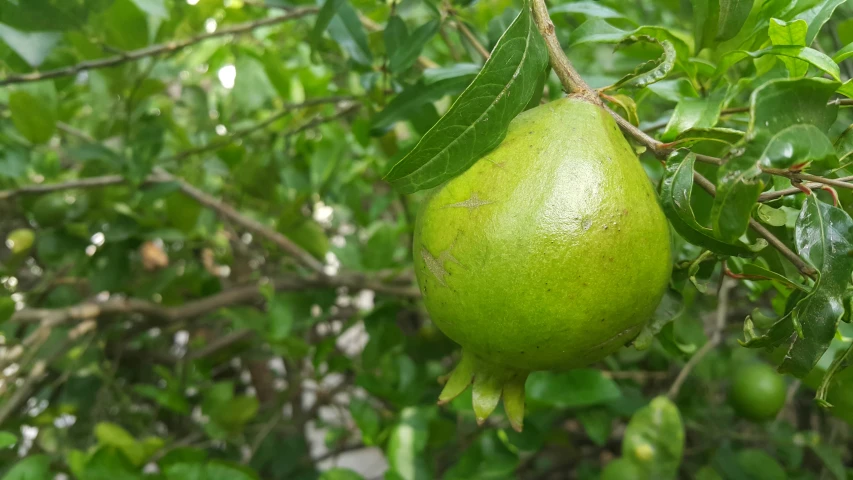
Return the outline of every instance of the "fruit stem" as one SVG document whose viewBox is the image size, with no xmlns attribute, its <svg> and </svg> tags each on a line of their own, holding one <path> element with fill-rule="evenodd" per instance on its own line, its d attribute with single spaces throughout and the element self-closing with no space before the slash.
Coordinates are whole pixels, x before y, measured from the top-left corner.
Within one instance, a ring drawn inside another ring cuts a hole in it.
<svg viewBox="0 0 853 480">
<path fill-rule="evenodd" d="M 597 94 L 583 79 L 573 66 L 563 50 L 555 33 L 555 28 L 549 14 L 544 0 L 531 0 L 533 17 L 549 51 L 550 63 L 565 89 L 568 93 L 582 98 L 596 105 L 601 105 L 601 101 Z"/>
</svg>

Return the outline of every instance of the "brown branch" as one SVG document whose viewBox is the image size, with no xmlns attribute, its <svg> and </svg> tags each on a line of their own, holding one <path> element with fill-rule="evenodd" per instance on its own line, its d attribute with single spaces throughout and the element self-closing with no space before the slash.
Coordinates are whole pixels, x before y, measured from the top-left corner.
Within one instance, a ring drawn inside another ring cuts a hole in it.
<svg viewBox="0 0 853 480">
<path fill-rule="evenodd" d="M 260 289 L 261 285 L 254 283 L 237 287 L 200 299 L 188 302 L 178 306 L 169 307 L 145 300 L 129 298 L 113 298 L 101 303 L 89 302 L 69 307 L 54 309 L 25 308 L 15 313 L 9 321 L 25 323 L 37 323 L 48 321 L 55 327 L 63 324 L 124 314 L 138 314 L 164 321 L 168 323 L 191 319 L 213 312 L 221 308 L 260 301 L 264 298 Z M 315 275 L 306 277 L 294 275 L 283 276 L 270 281 L 276 291 L 301 291 L 326 288 L 347 287 L 354 290 L 372 290 L 378 293 L 409 298 L 418 298 L 420 294 L 417 288 L 411 286 L 409 278 L 403 277 L 383 281 L 381 278 L 371 277 L 361 274 L 345 274 L 334 276 Z"/>
<path fill-rule="evenodd" d="M 821 185 L 829 185 L 835 187 L 849 189 L 853 189 L 853 184 L 847 182 L 842 179 L 833 179 L 800 172 L 794 172 L 786 170 L 770 168 L 760 168 L 763 172 L 768 174 L 786 177 L 796 182 L 809 181 Z M 818 187 L 809 187 L 813 189 Z"/>
<path fill-rule="evenodd" d="M 718 294 L 718 303 L 714 328 L 709 339 L 688 361 L 681 370 L 676 378 L 673 382 L 667 394 L 670 399 L 675 399 L 687 378 L 696 365 L 712 350 L 722 341 L 722 332 L 724 331 L 728 312 L 728 308 L 729 292 L 737 283 L 726 277 L 723 277 Z"/>
<path fill-rule="evenodd" d="M 272 242 L 293 257 L 301 264 L 313 271 L 322 274 L 323 270 L 323 263 L 318 260 L 304 249 L 282 234 L 248 217 L 243 215 L 230 205 L 194 187 L 185 181 L 169 174 L 159 167 L 154 170 L 165 180 L 178 182 L 183 193 L 202 205 L 211 209 L 220 217 L 242 227 L 255 235 L 262 237 Z"/>
<path fill-rule="evenodd" d="M 487 60 L 490 58 L 490 54 L 488 50 L 484 47 L 470 29 L 461 21 L 457 19 L 455 23 L 458 30 L 466 39 L 473 47 L 482 58 L 483 60 Z"/>
<path fill-rule="evenodd" d="M 767 202 L 786 196 L 794 194 L 803 193 L 802 189 L 795 187 L 781 190 L 762 193 L 759 197 L 759 202 Z M 836 179 L 830 179 L 839 182 L 849 182 L 853 181 L 853 175 Z M 819 188 L 823 183 L 806 183 L 805 186 L 812 189 Z M 847 189 L 851 187 L 843 187 Z"/>
<path fill-rule="evenodd" d="M 555 28 L 549 14 L 544 0 L 532 0 L 532 7 L 534 20 L 545 41 L 549 54 L 551 65 L 567 92 L 571 94 L 577 94 L 596 104 L 600 103 L 598 97 L 575 69 L 565 54 L 555 33 Z"/>
<path fill-rule="evenodd" d="M 240 24 L 220 29 L 214 32 L 202 34 L 182 40 L 175 40 L 162 44 L 154 45 L 140 49 L 126 52 L 122 54 L 102 59 L 85 61 L 74 65 L 53 70 L 15 75 L 10 75 L 0 80 L 0 86 L 37 81 L 54 78 L 72 76 L 84 71 L 92 70 L 116 66 L 128 62 L 157 55 L 174 53 L 187 47 L 209 39 L 231 35 L 236 35 L 252 31 L 258 28 L 277 24 L 316 13 L 319 9 L 315 7 L 307 7 L 291 10 L 286 14 L 279 16 Z"/>
</svg>

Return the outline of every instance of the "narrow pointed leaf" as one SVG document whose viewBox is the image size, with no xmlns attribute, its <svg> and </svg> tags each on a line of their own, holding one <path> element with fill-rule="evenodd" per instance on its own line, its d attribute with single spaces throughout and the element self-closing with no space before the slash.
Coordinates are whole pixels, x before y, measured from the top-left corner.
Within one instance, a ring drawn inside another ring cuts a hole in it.
<svg viewBox="0 0 853 480">
<path fill-rule="evenodd" d="M 623 87 L 642 88 L 664 79 L 673 69 L 677 55 L 672 42 L 665 40 L 661 41 L 649 36 L 643 35 L 641 36 L 630 36 L 617 45 L 618 48 L 624 45 L 630 45 L 639 41 L 657 44 L 662 50 L 662 54 L 660 58 L 645 63 L 639 66 L 632 72 L 626 75 L 610 87 L 607 87 L 613 89 Z"/>
<path fill-rule="evenodd" d="M 528 8 L 524 8 L 498 42 L 489 59 L 471 85 L 465 90 L 442 118 L 420 141 L 412 151 L 392 168 L 385 178 L 402 193 L 411 193 L 438 185 L 461 173 L 503 140 L 510 122 L 523 110 L 533 95 L 539 75 L 546 67 L 548 58 L 544 42 L 533 21 Z"/>
</svg>

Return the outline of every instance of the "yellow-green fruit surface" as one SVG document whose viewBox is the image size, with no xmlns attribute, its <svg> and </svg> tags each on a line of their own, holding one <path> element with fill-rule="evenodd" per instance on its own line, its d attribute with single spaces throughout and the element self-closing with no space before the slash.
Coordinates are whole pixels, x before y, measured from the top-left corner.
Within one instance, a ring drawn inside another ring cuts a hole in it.
<svg viewBox="0 0 853 480">
<path fill-rule="evenodd" d="M 531 109 L 512 120 L 505 141 L 465 172 L 430 192 L 415 226 L 414 257 L 417 278 L 427 310 L 438 327 L 478 361 L 518 371 L 569 368 L 585 365 L 607 356 L 636 336 L 655 310 L 665 290 L 671 271 L 670 236 L 668 225 L 646 173 L 612 118 L 602 108 L 578 99 L 566 98 Z"/>
<path fill-rule="evenodd" d="M 786 386 L 783 378 L 772 366 L 762 363 L 753 363 L 737 369 L 733 378 L 729 398 L 730 402 L 738 414 L 748 419 L 756 421 L 766 421 L 774 419 L 784 405 L 786 398 Z"/>
</svg>

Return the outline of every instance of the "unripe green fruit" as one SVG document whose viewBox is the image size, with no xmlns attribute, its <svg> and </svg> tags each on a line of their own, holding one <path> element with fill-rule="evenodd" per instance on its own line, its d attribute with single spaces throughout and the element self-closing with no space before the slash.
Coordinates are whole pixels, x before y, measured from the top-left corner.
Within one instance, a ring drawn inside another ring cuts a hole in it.
<svg viewBox="0 0 853 480">
<path fill-rule="evenodd" d="M 9 233 L 6 240 L 6 245 L 13 254 L 17 255 L 25 253 L 31 249 L 35 239 L 35 235 L 32 229 L 22 228 L 21 229 L 17 229 Z"/>
<path fill-rule="evenodd" d="M 635 337 L 656 309 L 671 274 L 670 232 L 651 184 L 635 154 L 608 113 L 600 107 L 578 99 L 566 98 L 529 110 L 514 119 L 502 144 L 463 173 L 430 192 L 415 225 L 414 252 L 415 270 L 427 309 L 438 328 L 463 347 L 463 358 L 441 394 L 440 402 L 447 402 L 474 382 L 474 409 L 480 422 L 493 411 L 503 393 L 505 408 L 514 427 L 520 430 L 524 407 L 524 383 L 529 371 L 580 367 L 604 358 Z"/>
<path fill-rule="evenodd" d="M 786 387 L 783 377 L 770 366 L 763 363 L 753 363 L 737 370 L 733 378 L 729 395 L 729 399 L 736 412 L 745 418 L 756 421 L 765 421 L 774 419 L 785 403 L 786 397 Z"/>
<path fill-rule="evenodd" d="M 64 194 L 60 193 L 48 194 L 38 199 L 32 206 L 31 211 L 33 218 L 40 227 L 51 227 L 61 225 L 66 219 L 70 205 L 65 201 Z"/>
</svg>

